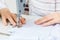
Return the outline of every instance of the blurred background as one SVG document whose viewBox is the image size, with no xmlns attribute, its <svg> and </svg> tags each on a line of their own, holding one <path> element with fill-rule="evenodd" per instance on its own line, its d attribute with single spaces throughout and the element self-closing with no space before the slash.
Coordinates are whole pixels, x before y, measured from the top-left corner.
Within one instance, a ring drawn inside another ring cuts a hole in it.
<svg viewBox="0 0 60 40">
<path fill-rule="evenodd" d="M 16 2 L 16 0 L 5 0 L 6 7 L 7 6 L 10 10 L 11 12 L 16 13 L 17 13 Z M 27 15 L 29 14 L 29 7 L 28 3 L 29 5 L 29 0 L 26 0 L 25 10 L 24 8 L 25 12 L 23 13 Z"/>
</svg>

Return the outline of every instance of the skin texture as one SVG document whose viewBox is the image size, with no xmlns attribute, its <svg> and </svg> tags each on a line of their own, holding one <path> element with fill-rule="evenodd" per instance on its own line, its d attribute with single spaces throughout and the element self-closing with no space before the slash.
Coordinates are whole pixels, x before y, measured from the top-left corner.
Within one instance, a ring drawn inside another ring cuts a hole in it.
<svg viewBox="0 0 60 40">
<path fill-rule="evenodd" d="M 35 21 L 35 24 L 44 26 L 48 26 L 53 24 L 60 23 L 60 13 L 58 12 L 54 12 L 56 13 L 52 13 L 46 16 L 44 16 L 44 17 L 39 19 Z"/>
<path fill-rule="evenodd" d="M 0 10 L 0 14 L 2 19 L 3 24 L 6 26 L 8 24 L 7 19 L 14 27 L 16 24 L 16 15 L 10 12 L 9 9 L 5 8 L 4 8 Z"/>
<path fill-rule="evenodd" d="M 17 19 L 16 14 L 10 12 L 8 8 L 4 8 L 0 10 L 0 15 L 2 19 L 2 21 L 5 26 L 8 25 L 7 19 L 9 21 L 10 23 L 11 24 L 14 26 L 18 25 L 17 24 Z M 21 18 L 20 23 L 22 25 L 26 23 L 25 20 L 25 18 Z"/>
</svg>

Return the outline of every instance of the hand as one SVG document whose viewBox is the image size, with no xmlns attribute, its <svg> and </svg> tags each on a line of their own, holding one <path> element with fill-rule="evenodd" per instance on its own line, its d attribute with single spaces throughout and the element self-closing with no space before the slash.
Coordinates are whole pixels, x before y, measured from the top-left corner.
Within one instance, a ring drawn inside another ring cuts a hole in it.
<svg viewBox="0 0 60 40">
<path fill-rule="evenodd" d="M 7 19 L 14 27 L 16 24 L 16 15 L 10 12 L 9 9 L 5 8 L 4 8 L 0 10 L 0 14 L 2 18 L 2 21 L 4 25 L 7 25 Z"/>
<path fill-rule="evenodd" d="M 38 19 L 36 22 L 35 20 L 35 24 L 44 26 L 48 26 L 53 24 L 60 23 L 60 13 L 52 13 L 52 14 L 42 17 L 44 18 Z"/>
</svg>

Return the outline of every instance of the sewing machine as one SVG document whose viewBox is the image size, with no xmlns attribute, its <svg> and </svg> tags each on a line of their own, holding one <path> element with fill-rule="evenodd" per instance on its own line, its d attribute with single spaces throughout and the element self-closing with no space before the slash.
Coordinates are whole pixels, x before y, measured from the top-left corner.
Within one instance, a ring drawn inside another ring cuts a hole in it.
<svg viewBox="0 0 60 40">
<path fill-rule="evenodd" d="M 17 25 L 18 27 L 21 26 L 19 22 L 21 18 L 21 14 L 25 13 L 24 12 L 26 0 L 16 0 L 17 10 Z"/>
</svg>

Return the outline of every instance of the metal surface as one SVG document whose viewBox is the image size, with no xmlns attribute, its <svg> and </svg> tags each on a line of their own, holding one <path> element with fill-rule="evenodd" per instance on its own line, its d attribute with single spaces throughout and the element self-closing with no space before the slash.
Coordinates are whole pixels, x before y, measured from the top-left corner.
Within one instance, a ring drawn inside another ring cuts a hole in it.
<svg viewBox="0 0 60 40">
<path fill-rule="evenodd" d="M 16 0 L 17 10 L 17 25 L 18 27 L 22 25 L 18 24 L 20 23 L 21 15 L 22 14 L 24 13 L 25 4 L 26 0 Z"/>
</svg>

